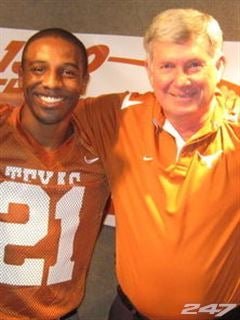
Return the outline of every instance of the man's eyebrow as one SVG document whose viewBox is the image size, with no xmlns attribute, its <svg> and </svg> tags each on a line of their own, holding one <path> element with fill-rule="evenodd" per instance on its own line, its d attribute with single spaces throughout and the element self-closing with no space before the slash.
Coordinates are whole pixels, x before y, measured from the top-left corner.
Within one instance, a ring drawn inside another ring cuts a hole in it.
<svg viewBox="0 0 240 320">
<path fill-rule="evenodd" d="M 26 62 L 30 64 L 31 65 L 37 63 L 43 63 L 41 64 L 48 63 L 46 61 L 42 60 L 37 60 L 23 59 L 23 62 L 26 63 Z"/>
<path fill-rule="evenodd" d="M 26 63 L 26 62 L 30 65 L 36 64 L 40 63 L 38 64 L 48 64 L 48 61 L 42 60 L 34 60 L 24 59 L 23 62 Z M 67 63 L 63 63 L 63 64 L 59 66 L 62 67 L 70 66 L 78 70 L 80 69 L 80 68 L 79 64 L 70 62 L 65 62 Z"/>
<path fill-rule="evenodd" d="M 62 65 L 64 66 L 70 66 L 76 69 L 80 69 L 80 68 L 79 64 L 68 62 L 67 62 Z"/>
</svg>

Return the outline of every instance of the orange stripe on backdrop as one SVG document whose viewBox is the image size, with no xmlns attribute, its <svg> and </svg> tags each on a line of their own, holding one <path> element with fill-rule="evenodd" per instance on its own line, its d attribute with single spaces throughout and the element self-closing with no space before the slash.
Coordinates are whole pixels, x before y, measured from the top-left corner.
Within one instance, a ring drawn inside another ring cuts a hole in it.
<svg viewBox="0 0 240 320">
<path fill-rule="evenodd" d="M 221 81 L 219 85 L 220 88 L 222 88 L 226 87 L 231 90 L 235 91 L 239 96 L 240 94 L 240 85 L 235 84 L 225 80 L 221 80 Z"/>
<path fill-rule="evenodd" d="M 143 66 L 145 65 L 145 61 L 136 59 L 123 58 L 119 57 L 110 57 L 109 56 L 108 61 L 121 63 L 130 64 L 136 65 Z"/>
</svg>

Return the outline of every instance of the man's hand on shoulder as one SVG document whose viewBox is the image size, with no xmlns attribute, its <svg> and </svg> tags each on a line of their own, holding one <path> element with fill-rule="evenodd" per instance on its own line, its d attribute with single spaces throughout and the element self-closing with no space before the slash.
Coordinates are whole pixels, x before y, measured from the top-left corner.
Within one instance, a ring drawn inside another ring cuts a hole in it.
<svg viewBox="0 0 240 320">
<path fill-rule="evenodd" d="M 13 106 L 21 106 L 23 102 L 23 93 L 20 91 L 15 93 L 1 92 L 0 93 L 0 105 L 3 105 L 7 104 Z"/>
<path fill-rule="evenodd" d="M 23 94 L 22 92 L 12 93 L 1 92 L 0 95 L 0 124 L 2 124 L 7 118 L 13 109 L 14 107 L 18 107 L 22 105 L 23 101 Z"/>
<path fill-rule="evenodd" d="M 232 89 L 225 85 L 222 85 L 220 88 L 224 98 L 224 103 L 227 110 L 234 113 L 240 113 L 240 90 L 238 94 L 238 92 Z"/>
<path fill-rule="evenodd" d="M 1 124 L 7 119 L 14 107 L 7 104 L 2 105 L 1 103 L 0 105 L 0 124 Z"/>
</svg>

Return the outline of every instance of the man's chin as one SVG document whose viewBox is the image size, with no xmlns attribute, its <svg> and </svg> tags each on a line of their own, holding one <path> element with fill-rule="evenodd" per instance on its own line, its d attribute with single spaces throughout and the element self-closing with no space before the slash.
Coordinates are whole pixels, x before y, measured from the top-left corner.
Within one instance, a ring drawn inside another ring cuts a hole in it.
<svg viewBox="0 0 240 320">
<path fill-rule="evenodd" d="M 176 106 L 175 108 L 171 110 L 172 111 L 167 114 L 171 115 L 176 118 L 177 117 L 181 118 L 182 117 L 190 117 L 198 112 L 198 107 L 196 106 Z"/>
</svg>

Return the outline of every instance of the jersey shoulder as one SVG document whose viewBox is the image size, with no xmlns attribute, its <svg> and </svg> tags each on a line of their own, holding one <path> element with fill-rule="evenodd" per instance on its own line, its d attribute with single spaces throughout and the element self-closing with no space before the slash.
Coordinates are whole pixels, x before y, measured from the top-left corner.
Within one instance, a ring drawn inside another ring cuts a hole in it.
<svg viewBox="0 0 240 320">
<path fill-rule="evenodd" d="M 225 120 L 229 121 L 229 123 L 231 123 L 234 125 L 239 126 L 240 124 L 240 96 L 236 95 L 232 97 L 224 97 L 226 96 L 221 97 L 221 102 L 223 106 L 224 110 L 224 116 Z"/>
<path fill-rule="evenodd" d="M 155 104 L 156 100 L 155 96 L 152 92 L 140 93 L 136 92 L 133 92 L 126 94 L 122 100 L 120 108 L 122 110 L 126 110 L 132 108 L 130 109 L 135 109 L 135 107 L 139 107 L 141 106 L 145 108 L 150 107 L 148 106 L 152 107 Z"/>
<path fill-rule="evenodd" d="M 141 93 L 124 91 L 126 92 L 101 95 L 97 97 L 93 97 L 82 99 L 80 99 L 78 106 L 76 109 L 75 114 L 78 116 L 84 113 L 88 113 L 92 116 L 103 113 L 105 115 L 107 113 L 111 113 L 118 110 L 123 110 L 133 106 L 149 104 L 156 100 L 155 95 L 151 92 Z"/>
<path fill-rule="evenodd" d="M 224 123 L 228 126 L 229 126 L 236 136 L 236 137 L 239 141 L 240 137 L 240 96 L 235 92 L 234 94 L 230 95 L 226 95 L 224 94 L 220 96 L 219 101 L 221 107 L 223 111 L 223 117 Z"/>
<path fill-rule="evenodd" d="M 10 105 L 6 104 L 0 104 L 0 125 L 2 125 L 8 118 L 14 109 L 14 107 Z"/>
</svg>

